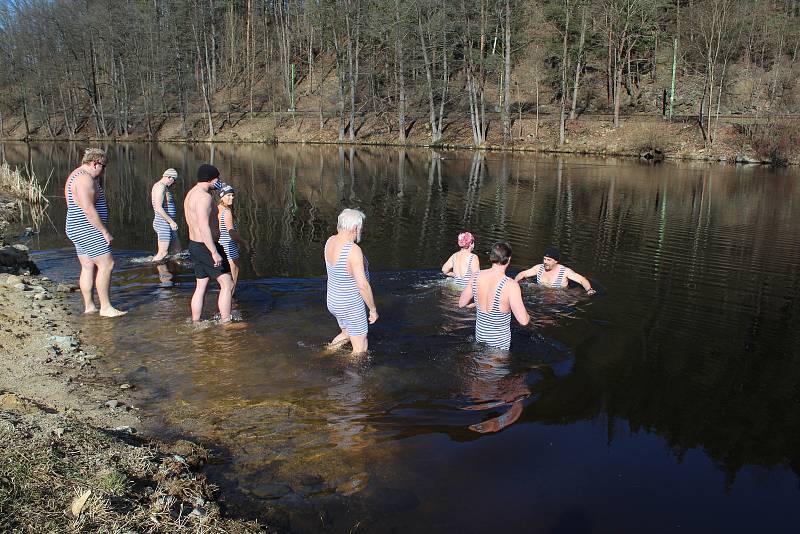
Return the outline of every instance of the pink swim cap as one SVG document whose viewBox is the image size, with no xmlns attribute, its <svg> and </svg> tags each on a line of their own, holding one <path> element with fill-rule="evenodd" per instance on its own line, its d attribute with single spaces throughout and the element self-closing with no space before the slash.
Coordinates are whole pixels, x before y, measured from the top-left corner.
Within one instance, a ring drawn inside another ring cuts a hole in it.
<svg viewBox="0 0 800 534">
<path fill-rule="evenodd" d="M 470 246 L 470 245 L 474 243 L 474 239 L 473 235 L 469 232 L 463 232 L 458 235 L 458 244 L 460 248 L 466 248 Z"/>
</svg>

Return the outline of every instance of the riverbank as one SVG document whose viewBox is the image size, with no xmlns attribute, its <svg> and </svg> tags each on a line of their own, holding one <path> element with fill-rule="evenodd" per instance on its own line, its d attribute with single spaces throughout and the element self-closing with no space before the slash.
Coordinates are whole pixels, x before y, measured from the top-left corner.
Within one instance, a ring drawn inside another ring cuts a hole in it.
<svg viewBox="0 0 800 534">
<path fill-rule="evenodd" d="M 658 116 L 637 115 L 622 118 L 619 128 L 614 128 L 610 116 L 590 115 L 568 121 L 565 144 L 558 145 L 558 119 L 553 115 L 544 115 L 538 119 L 529 115 L 515 119 L 513 126 L 513 143 L 503 143 L 500 120 L 490 121 L 486 143 L 477 147 L 472 140 L 470 123 L 467 118 L 446 120 L 441 141 L 432 146 L 429 125 L 426 119 L 408 120 L 406 144 L 399 143 L 395 116 L 369 114 L 356 119 L 356 140 L 339 142 L 338 117 L 319 117 L 311 109 L 294 113 L 260 113 L 253 117 L 245 113 L 221 113 L 216 116 L 214 142 L 237 143 L 309 143 L 460 148 L 571 154 L 750 163 L 800 164 L 800 129 L 795 122 L 789 125 L 789 133 L 778 135 L 786 126 L 759 124 L 762 130 L 754 136 L 746 119 L 722 119 L 716 128 L 714 144 L 707 146 L 696 120 L 669 122 Z M 117 141 L 208 142 L 207 123 L 203 116 L 192 117 L 184 130 L 183 122 L 179 117 L 171 116 L 163 119 L 152 137 L 134 134 L 126 136 L 98 136 L 86 125 L 73 137 L 60 130 L 54 138 L 41 130 L 33 132 L 28 141 L 72 140 L 88 142 Z M 18 141 L 25 140 L 25 130 L 20 121 L 8 120 L 4 139 Z M 769 139 L 768 147 L 758 139 Z"/>
<path fill-rule="evenodd" d="M 225 518 L 216 488 L 199 472 L 211 454 L 201 446 L 183 440 L 168 444 L 138 434 L 142 413 L 137 409 L 136 384 L 123 383 L 104 364 L 106 355 L 101 348 L 84 345 L 68 296 L 78 287 L 56 283 L 41 275 L 27 256 L 27 247 L 9 235 L 19 222 L 19 202 L 0 197 L 0 354 L 0 531 L 5 532 L 178 532 L 264 532 L 258 524 Z"/>
</svg>

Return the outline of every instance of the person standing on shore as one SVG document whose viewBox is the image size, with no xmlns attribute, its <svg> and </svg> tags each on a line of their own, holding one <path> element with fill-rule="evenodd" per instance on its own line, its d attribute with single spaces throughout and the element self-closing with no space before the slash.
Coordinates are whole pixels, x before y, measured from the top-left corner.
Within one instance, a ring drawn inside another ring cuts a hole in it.
<svg viewBox="0 0 800 534">
<path fill-rule="evenodd" d="M 199 322 L 202 314 L 205 294 L 210 277 L 214 278 L 220 286 L 218 305 L 221 323 L 231 322 L 231 303 L 233 283 L 227 258 L 222 247 L 218 242 L 220 233 L 217 207 L 212 198 L 212 190 L 222 188 L 218 169 L 212 165 L 204 164 L 198 168 L 196 185 L 188 192 L 184 201 L 184 214 L 189 232 L 189 251 L 194 264 L 196 287 L 191 302 L 192 322 Z"/>
<path fill-rule="evenodd" d="M 329 348 L 336 348 L 350 340 L 353 354 L 366 352 L 368 348 L 367 334 L 369 324 L 373 324 L 379 319 L 371 288 L 366 260 L 361 249 L 356 243 L 360 242 L 365 214 L 359 210 L 345 209 L 339 215 L 337 221 L 337 234 L 330 237 L 324 246 L 324 258 L 328 277 L 327 284 L 327 308 L 336 318 L 341 331 L 329 344 Z M 369 309 L 368 317 L 365 307 Z"/>
<path fill-rule="evenodd" d="M 505 274 L 511 258 L 512 249 L 506 242 L 494 243 L 490 251 L 490 261 L 492 265 L 489 269 L 481 270 L 474 274 L 467 287 L 463 290 L 459 300 L 459 307 L 464 308 L 473 300 L 475 301 L 476 315 L 475 341 L 507 351 L 510 346 L 511 336 L 510 322 L 512 313 L 519 323 L 524 326 L 529 323 L 530 317 L 522 300 L 519 284 Z"/>
<path fill-rule="evenodd" d="M 560 253 L 559 249 L 553 246 L 548 246 L 544 251 L 542 263 L 534 266 L 517 274 L 515 278 L 517 282 L 529 277 L 534 277 L 537 284 L 545 287 L 554 288 L 567 288 L 570 280 L 580 284 L 590 297 L 596 293 L 588 279 L 563 265 L 559 265 L 560 257 Z"/>
<path fill-rule="evenodd" d="M 173 255 L 181 251 L 180 239 L 177 232 L 178 226 L 176 220 L 177 213 L 175 201 L 170 188 L 175 182 L 178 176 L 178 172 L 172 168 L 165 170 L 162 176 L 153 186 L 151 190 L 151 201 L 154 212 L 153 228 L 157 235 L 157 252 L 153 259 L 154 263 L 164 259 L 170 251 Z"/>
<path fill-rule="evenodd" d="M 226 184 L 220 192 L 220 201 L 218 205 L 218 213 L 220 234 L 219 239 L 219 243 L 224 250 L 228 259 L 233 283 L 233 287 L 232 292 L 235 292 L 236 287 L 240 270 L 240 246 L 246 250 L 250 249 L 247 243 L 238 233 L 233 212 L 233 206 L 235 194 L 232 186 Z"/>
<path fill-rule="evenodd" d="M 466 287 L 467 283 L 471 278 L 473 273 L 477 272 L 480 268 L 480 263 L 478 258 L 473 252 L 475 241 L 473 235 L 469 232 L 463 232 L 458 235 L 457 240 L 460 250 L 451 255 L 449 259 L 443 265 L 441 271 L 447 276 L 452 278 L 457 289 L 462 290 Z"/>
<path fill-rule="evenodd" d="M 67 205 L 66 224 L 66 235 L 73 242 L 81 268 L 79 283 L 85 306 L 85 313 L 98 312 L 93 300 L 93 289 L 96 288 L 100 304 L 99 315 L 106 317 L 114 317 L 123 315 L 128 312 L 118 310 L 111 305 L 109 297 L 111 274 L 114 266 L 114 262 L 110 246 L 114 238 L 107 229 L 108 217 L 108 207 L 104 191 L 100 179 L 108 163 L 105 151 L 98 148 L 87 148 L 84 153 L 81 163 L 68 177 L 65 186 L 65 196 Z"/>
</svg>

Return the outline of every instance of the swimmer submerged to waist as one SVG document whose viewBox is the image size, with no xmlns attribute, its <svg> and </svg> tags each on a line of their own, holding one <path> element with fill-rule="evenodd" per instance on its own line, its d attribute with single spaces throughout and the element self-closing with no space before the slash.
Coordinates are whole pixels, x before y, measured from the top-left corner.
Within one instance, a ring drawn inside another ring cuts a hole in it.
<svg viewBox="0 0 800 534">
<path fill-rule="evenodd" d="M 523 303 L 519 284 L 505 275 L 511 256 L 511 247 L 506 243 L 496 243 L 489 252 L 492 265 L 489 269 L 481 270 L 473 276 L 468 286 L 463 290 L 459 299 L 459 307 L 464 308 L 474 299 L 476 306 L 476 321 L 475 340 L 493 347 L 505 350 L 509 349 L 511 338 L 510 321 L 512 313 L 521 325 L 527 325 L 530 321 L 530 317 Z"/>
</svg>

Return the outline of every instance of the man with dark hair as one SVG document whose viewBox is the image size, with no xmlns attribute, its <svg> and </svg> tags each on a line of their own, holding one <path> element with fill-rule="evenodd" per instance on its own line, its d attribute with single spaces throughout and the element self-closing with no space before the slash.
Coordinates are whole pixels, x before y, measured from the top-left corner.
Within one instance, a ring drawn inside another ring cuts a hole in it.
<svg viewBox="0 0 800 534">
<path fill-rule="evenodd" d="M 554 288 L 564 288 L 568 287 L 569 280 L 579 283 L 584 289 L 589 296 L 594 295 L 595 291 L 587 278 L 560 264 L 560 253 L 559 249 L 553 246 L 549 246 L 544 250 L 543 262 L 517 274 L 514 280 L 518 282 L 526 278 L 534 277 L 537 284 L 547 287 Z"/>
<path fill-rule="evenodd" d="M 476 329 L 475 340 L 496 348 L 508 350 L 511 339 L 510 320 L 512 314 L 522 326 L 529 324 L 530 318 L 521 297 L 521 291 L 518 283 L 505 275 L 513 250 L 507 243 L 500 242 L 493 245 L 490 252 L 491 268 L 480 271 L 473 276 L 459 298 L 459 307 L 464 308 L 474 299 L 476 306 Z"/>
<path fill-rule="evenodd" d="M 227 258 L 223 249 L 218 242 L 220 233 L 219 229 L 217 204 L 212 200 L 212 190 L 221 188 L 223 184 L 219 179 L 219 170 L 212 165 L 202 164 L 197 171 L 197 184 L 187 193 L 184 203 L 184 212 L 189 232 L 189 251 L 195 266 L 196 288 L 191 301 L 192 320 L 197 323 L 201 318 L 205 294 L 210 277 L 214 277 L 220 285 L 218 304 L 221 323 L 228 323 L 231 318 L 231 299 L 233 283 Z"/>
</svg>

